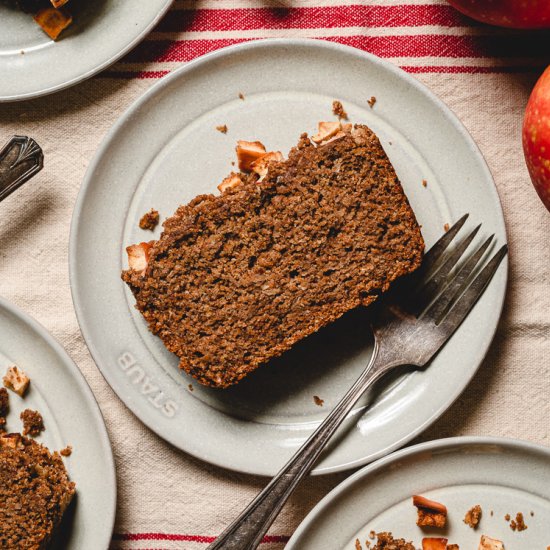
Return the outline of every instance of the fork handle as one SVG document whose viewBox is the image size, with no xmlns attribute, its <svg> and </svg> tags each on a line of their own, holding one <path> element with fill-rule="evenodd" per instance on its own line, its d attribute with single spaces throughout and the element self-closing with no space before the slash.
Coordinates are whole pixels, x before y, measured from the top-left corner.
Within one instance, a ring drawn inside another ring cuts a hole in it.
<svg viewBox="0 0 550 550">
<path fill-rule="evenodd" d="M 0 151 L 0 202 L 43 168 L 43 153 L 41 148 L 33 139 L 26 136 L 13 136 Z"/>
<path fill-rule="evenodd" d="M 379 349 L 376 340 L 373 353 L 368 365 L 354 384 L 337 405 L 290 460 L 261 492 L 255 498 L 232 524 L 209 546 L 207 550 L 255 550 L 265 534 L 300 481 L 310 472 L 323 449 L 361 396 L 386 371 L 382 368 L 378 368 Z"/>
</svg>

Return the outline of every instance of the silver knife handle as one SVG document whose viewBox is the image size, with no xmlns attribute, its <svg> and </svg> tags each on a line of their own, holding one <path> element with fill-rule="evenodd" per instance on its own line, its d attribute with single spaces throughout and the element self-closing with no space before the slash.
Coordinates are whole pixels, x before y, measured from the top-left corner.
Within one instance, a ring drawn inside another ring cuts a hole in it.
<svg viewBox="0 0 550 550">
<path fill-rule="evenodd" d="M 8 142 L 0 151 L 0 201 L 1 201 L 40 171 L 43 166 L 43 152 L 40 146 L 31 138 L 24 136 L 14 136 Z"/>
</svg>

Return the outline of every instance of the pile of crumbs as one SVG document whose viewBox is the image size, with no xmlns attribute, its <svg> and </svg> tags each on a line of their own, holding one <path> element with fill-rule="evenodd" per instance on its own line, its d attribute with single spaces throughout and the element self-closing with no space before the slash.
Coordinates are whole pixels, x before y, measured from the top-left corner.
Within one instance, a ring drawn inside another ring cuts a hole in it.
<svg viewBox="0 0 550 550">
<path fill-rule="evenodd" d="M 510 527 L 513 531 L 517 531 L 516 530 L 520 532 L 525 530 L 529 527 L 525 524 L 523 514 L 520 512 L 518 512 L 515 519 L 510 520 L 510 515 L 507 514 L 507 518 L 509 518 L 505 521 L 510 521 Z"/>
<path fill-rule="evenodd" d="M 419 495 L 414 495 L 412 499 L 418 513 L 417 524 L 422 527 L 428 526 L 430 529 L 446 527 L 447 506 Z M 355 538 L 355 550 L 417 550 L 412 542 L 401 539 L 394 539 L 391 532 L 383 532 L 377 533 L 371 529 L 369 539 L 364 542 L 364 548 L 359 538 Z M 459 544 L 448 544 L 448 539 L 443 537 L 423 537 L 421 545 L 422 550 L 460 550 Z M 480 505 L 476 504 L 467 511 L 463 519 L 464 523 L 474 529 L 479 525 L 483 513 Z M 505 550 L 503 541 L 495 539 L 486 535 L 481 535 L 478 550 Z M 527 529 L 522 512 L 517 512 L 514 520 L 509 513 L 504 516 L 505 521 L 510 522 L 510 528 L 514 531 L 522 531 Z M 535 516 L 532 510 L 529 515 Z M 550 545 L 545 549 L 550 550 Z M 489 515 L 493 515 L 492 509 Z M 435 516 L 443 516 L 440 518 Z"/>
</svg>

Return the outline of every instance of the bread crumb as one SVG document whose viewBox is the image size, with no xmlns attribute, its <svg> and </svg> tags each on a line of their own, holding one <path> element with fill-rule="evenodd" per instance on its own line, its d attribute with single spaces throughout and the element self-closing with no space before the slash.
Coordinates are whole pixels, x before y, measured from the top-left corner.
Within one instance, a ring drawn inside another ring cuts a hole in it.
<svg viewBox="0 0 550 550">
<path fill-rule="evenodd" d="M 228 130 L 227 124 L 226 126 L 225 124 L 223 125 L 216 126 L 216 130 L 220 132 L 221 133 L 226 134 Z"/>
<path fill-rule="evenodd" d="M 3 382 L 5 387 L 13 391 L 22 397 L 23 397 L 27 390 L 30 383 L 30 378 L 20 369 L 15 365 L 8 367 L 6 374 L 3 378 Z"/>
<path fill-rule="evenodd" d="M 159 213 L 156 209 L 152 209 L 142 216 L 139 222 L 139 227 L 144 230 L 154 230 L 157 225 L 158 225 L 159 221 Z"/>
<path fill-rule="evenodd" d="M 62 456 L 67 457 L 71 455 L 72 453 L 72 447 L 71 445 L 67 445 L 65 448 L 60 451 L 59 451 Z"/>
<path fill-rule="evenodd" d="M 332 108 L 333 114 L 337 116 L 340 119 L 348 120 L 348 116 L 342 104 L 339 100 L 334 100 L 332 104 Z"/>
<path fill-rule="evenodd" d="M 39 435 L 45 429 L 42 416 L 39 412 L 30 409 L 26 409 L 20 414 L 20 418 L 23 423 L 23 430 L 22 434 L 25 436 L 29 435 L 35 437 Z"/>
<path fill-rule="evenodd" d="M 375 96 L 371 96 L 371 97 L 367 102 L 372 110 L 377 100 Z"/>
<path fill-rule="evenodd" d="M 244 100 L 245 98 L 244 94 L 241 91 L 238 96 L 240 98 L 238 99 Z"/>
<path fill-rule="evenodd" d="M 315 395 L 314 394 L 313 399 L 316 405 L 321 406 L 325 405 L 324 404 L 324 400 L 319 397 L 320 396 Z"/>
<path fill-rule="evenodd" d="M 355 541 L 355 549 L 358 550 L 362 550 L 362 547 L 360 542 L 358 538 Z"/>
<path fill-rule="evenodd" d="M 490 516 L 492 517 L 494 514 L 493 510 L 490 511 Z"/>
<path fill-rule="evenodd" d="M 534 515 L 534 511 L 530 511 L 530 516 L 533 517 Z"/>
<path fill-rule="evenodd" d="M 515 520 L 511 520 L 510 526 L 513 531 L 517 531 L 520 532 L 525 530 L 529 527 L 524 523 L 524 518 L 522 512 L 517 512 Z"/>
<path fill-rule="evenodd" d="M 511 514 L 506 514 L 504 517 L 505 521 L 510 521 L 511 516 L 509 515 Z"/>
<path fill-rule="evenodd" d="M 444 231 L 447 232 L 449 231 L 450 227 L 449 223 L 445 223 L 444 226 Z"/>
<path fill-rule="evenodd" d="M 466 512 L 463 522 L 473 529 L 477 527 L 479 523 L 481 518 L 482 512 L 480 505 L 476 505 Z"/>
<path fill-rule="evenodd" d="M 194 390 L 194 388 L 192 384 L 190 383 L 188 386 L 189 391 L 193 392 Z"/>
<path fill-rule="evenodd" d="M 374 530 L 371 530 L 369 533 L 369 537 L 372 541 L 375 538 L 376 534 Z"/>
<path fill-rule="evenodd" d="M 426 188 L 428 184 L 426 179 L 423 179 L 422 182 L 422 186 Z"/>
</svg>

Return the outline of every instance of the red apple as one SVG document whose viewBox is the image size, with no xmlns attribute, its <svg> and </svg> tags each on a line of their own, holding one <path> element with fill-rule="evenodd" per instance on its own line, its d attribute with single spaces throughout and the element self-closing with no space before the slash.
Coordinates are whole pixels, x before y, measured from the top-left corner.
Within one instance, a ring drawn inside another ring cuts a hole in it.
<svg viewBox="0 0 550 550">
<path fill-rule="evenodd" d="M 499 26 L 514 28 L 550 28 L 550 0 L 449 0 L 449 3 L 466 15 L 481 22 Z"/>
<path fill-rule="evenodd" d="M 539 196 L 546 207 L 550 212 L 550 65 L 537 82 L 532 92 L 527 105 L 524 118 L 522 136 L 525 159 L 534 186 Z"/>
</svg>

